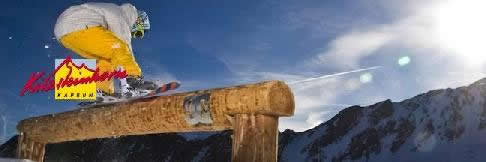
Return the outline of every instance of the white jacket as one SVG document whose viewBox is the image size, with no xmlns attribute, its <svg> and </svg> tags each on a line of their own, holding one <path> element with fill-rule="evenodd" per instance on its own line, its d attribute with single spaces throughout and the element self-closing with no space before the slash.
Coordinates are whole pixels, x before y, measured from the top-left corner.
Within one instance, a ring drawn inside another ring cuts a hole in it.
<svg viewBox="0 0 486 162">
<path fill-rule="evenodd" d="M 127 43 L 131 50 L 131 33 L 130 29 L 135 22 L 138 16 L 136 8 L 132 5 L 127 3 L 120 6 L 115 4 L 109 3 L 85 3 L 85 4 L 74 6 L 72 6 L 64 11 L 57 20 L 54 31 L 55 36 L 59 40 L 63 36 L 72 32 L 82 30 L 88 27 L 97 26 L 102 26 L 113 32 L 117 37 Z"/>
</svg>

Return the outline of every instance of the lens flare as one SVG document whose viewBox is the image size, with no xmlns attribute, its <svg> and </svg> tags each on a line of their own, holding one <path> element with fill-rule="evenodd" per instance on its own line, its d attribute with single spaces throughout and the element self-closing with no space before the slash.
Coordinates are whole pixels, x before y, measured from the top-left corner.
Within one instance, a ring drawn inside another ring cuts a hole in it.
<svg viewBox="0 0 486 162">
<path fill-rule="evenodd" d="M 365 73 L 360 76 L 360 81 L 363 83 L 368 83 L 372 81 L 373 79 L 373 75 L 370 73 Z"/>
<path fill-rule="evenodd" d="M 398 60 L 398 64 L 401 66 L 405 66 L 409 64 L 411 60 L 410 57 L 406 56 L 402 56 L 404 57 L 400 57 Z"/>
</svg>

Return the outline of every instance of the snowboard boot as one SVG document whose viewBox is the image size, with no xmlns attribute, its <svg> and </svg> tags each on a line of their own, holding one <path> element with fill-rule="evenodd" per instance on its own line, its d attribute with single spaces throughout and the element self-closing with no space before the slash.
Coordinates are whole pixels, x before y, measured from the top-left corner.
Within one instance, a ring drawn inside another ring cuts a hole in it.
<svg viewBox="0 0 486 162">
<path fill-rule="evenodd" d="M 142 78 L 144 77 L 128 77 L 127 76 L 126 81 L 129 86 L 131 90 L 154 90 L 158 87 L 157 86 L 154 82 L 150 81 L 147 81 Z"/>
<path fill-rule="evenodd" d="M 119 89 L 114 91 L 118 94 L 120 94 L 120 98 L 127 99 L 135 97 L 145 96 L 146 95 L 157 89 L 157 85 L 154 82 L 150 81 L 146 81 L 141 77 L 128 77 L 126 78 L 120 79 L 119 86 L 118 85 Z"/>
<path fill-rule="evenodd" d="M 142 76 L 128 76 L 125 78 L 119 79 L 118 86 L 118 88 L 115 88 L 115 93 L 119 94 L 120 98 L 128 99 L 133 97 L 142 96 L 146 95 L 147 94 L 156 89 L 157 89 L 157 85 L 153 82 L 149 81 L 145 81 Z M 119 66 L 117 70 L 123 70 L 123 67 Z"/>
</svg>

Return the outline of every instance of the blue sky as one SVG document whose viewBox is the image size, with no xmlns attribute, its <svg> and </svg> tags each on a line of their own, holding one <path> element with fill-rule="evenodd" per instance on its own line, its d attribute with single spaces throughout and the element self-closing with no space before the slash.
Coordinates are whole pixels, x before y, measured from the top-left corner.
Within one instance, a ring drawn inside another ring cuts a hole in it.
<svg viewBox="0 0 486 162">
<path fill-rule="evenodd" d="M 133 40 L 133 50 L 146 78 L 160 80 L 164 82 L 176 80 L 182 83 L 181 91 L 195 90 L 277 79 L 289 82 L 377 66 L 377 69 L 345 74 L 298 84 L 291 85 L 296 101 L 296 113 L 294 117 L 281 119 L 280 129 L 288 128 L 303 131 L 329 119 L 342 109 L 350 105 L 365 105 L 388 99 L 399 101 L 433 89 L 466 85 L 485 76 L 484 60 L 481 52 L 486 51 L 480 48 L 470 54 L 452 47 L 450 42 L 444 43 L 444 33 L 460 31 L 464 28 L 441 27 L 440 24 L 455 24 L 447 19 L 443 21 L 442 6 L 449 1 L 360 0 L 323 1 L 311 0 L 296 1 L 288 0 L 269 0 L 223 1 L 209 0 L 205 1 L 99 1 L 121 4 L 127 2 L 134 4 L 138 9 L 146 11 L 150 17 L 152 29 L 143 40 Z M 3 67 L 0 71 L 5 76 L 0 85 L 0 114 L 2 118 L 0 122 L 0 136 L 3 141 L 16 133 L 15 127 L 18 121 L 24 118 L 73 109 L 76 103 L 53 101 L 51 93 L 41 93 L 19 97 L 19 92 L 31 72 L 43 71 L 50 72 L 54 67 L 54 59 L 75 54 L 63 48 L 54 38 L 53 29 L 58 15 L 69 6 L 83 3 L 88 1 L 19 1 L 6 1 L 1 7 L 0 46 L 2 51 L 0 63 Z M 464 37 L 456 41 L 467 42 L 472 38 L 484 36 L 484 32 L 472 33 L 470 37 Z M 406 64 L 397 64 L 400 59 L 411 60 Z M 473 21 L 475 15 L 465 15 Z M 454 8 L 443 12 L 457 12 Z M 473 64 L 471 60 L 482 60 Z"/>
</svg>

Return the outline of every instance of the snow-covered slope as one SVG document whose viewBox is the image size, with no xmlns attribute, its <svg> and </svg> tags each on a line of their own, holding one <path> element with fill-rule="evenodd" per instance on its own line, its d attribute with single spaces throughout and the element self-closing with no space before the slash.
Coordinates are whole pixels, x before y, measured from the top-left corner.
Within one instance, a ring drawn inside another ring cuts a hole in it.
<svg viewBox="0 0 486 162">
<path fill-rule="evenodd" d="M 461 161 L 482 162 L 486 161 L 486 78 L 468 86 L 452 89 L 434 90 L 400 102 L 384 101 L 366 107 L 354 106 L 344 109 L 330 120 L 304 132 L 296 132 L 289 130 L 282 132 L 279 137 L 279 161 L 284 162 L 319 161 L 392 161 L 396 162 L 421 161 Z M 168 134 L 123 137 L 115 139 L 99 139 L 48 145 L 46 155 L 46 161 L 191 161 L 229 161 L 231 150 L 231 132 L 227 131 L 216 133 L 178 134 L 174 133 Z M 16 145 L 15 137 L 0 147 L 0 156 L 13 157 Z"/>
<path fill-rule="evenodd" d="M 313 129 L 301 133 L 297 133 L 290 139 L 281 142 L 286 144 L 282 146 L 281 161 L 393 161 L 397 162 L 418 161 L 486 161 L 486 78 L 468 86 L 455 89 L 434 90 L 407 100 L 395 103 L 388 100 L 366 107 L 353 106 L 343 110 L 330 120 Z"/>
</svg>

